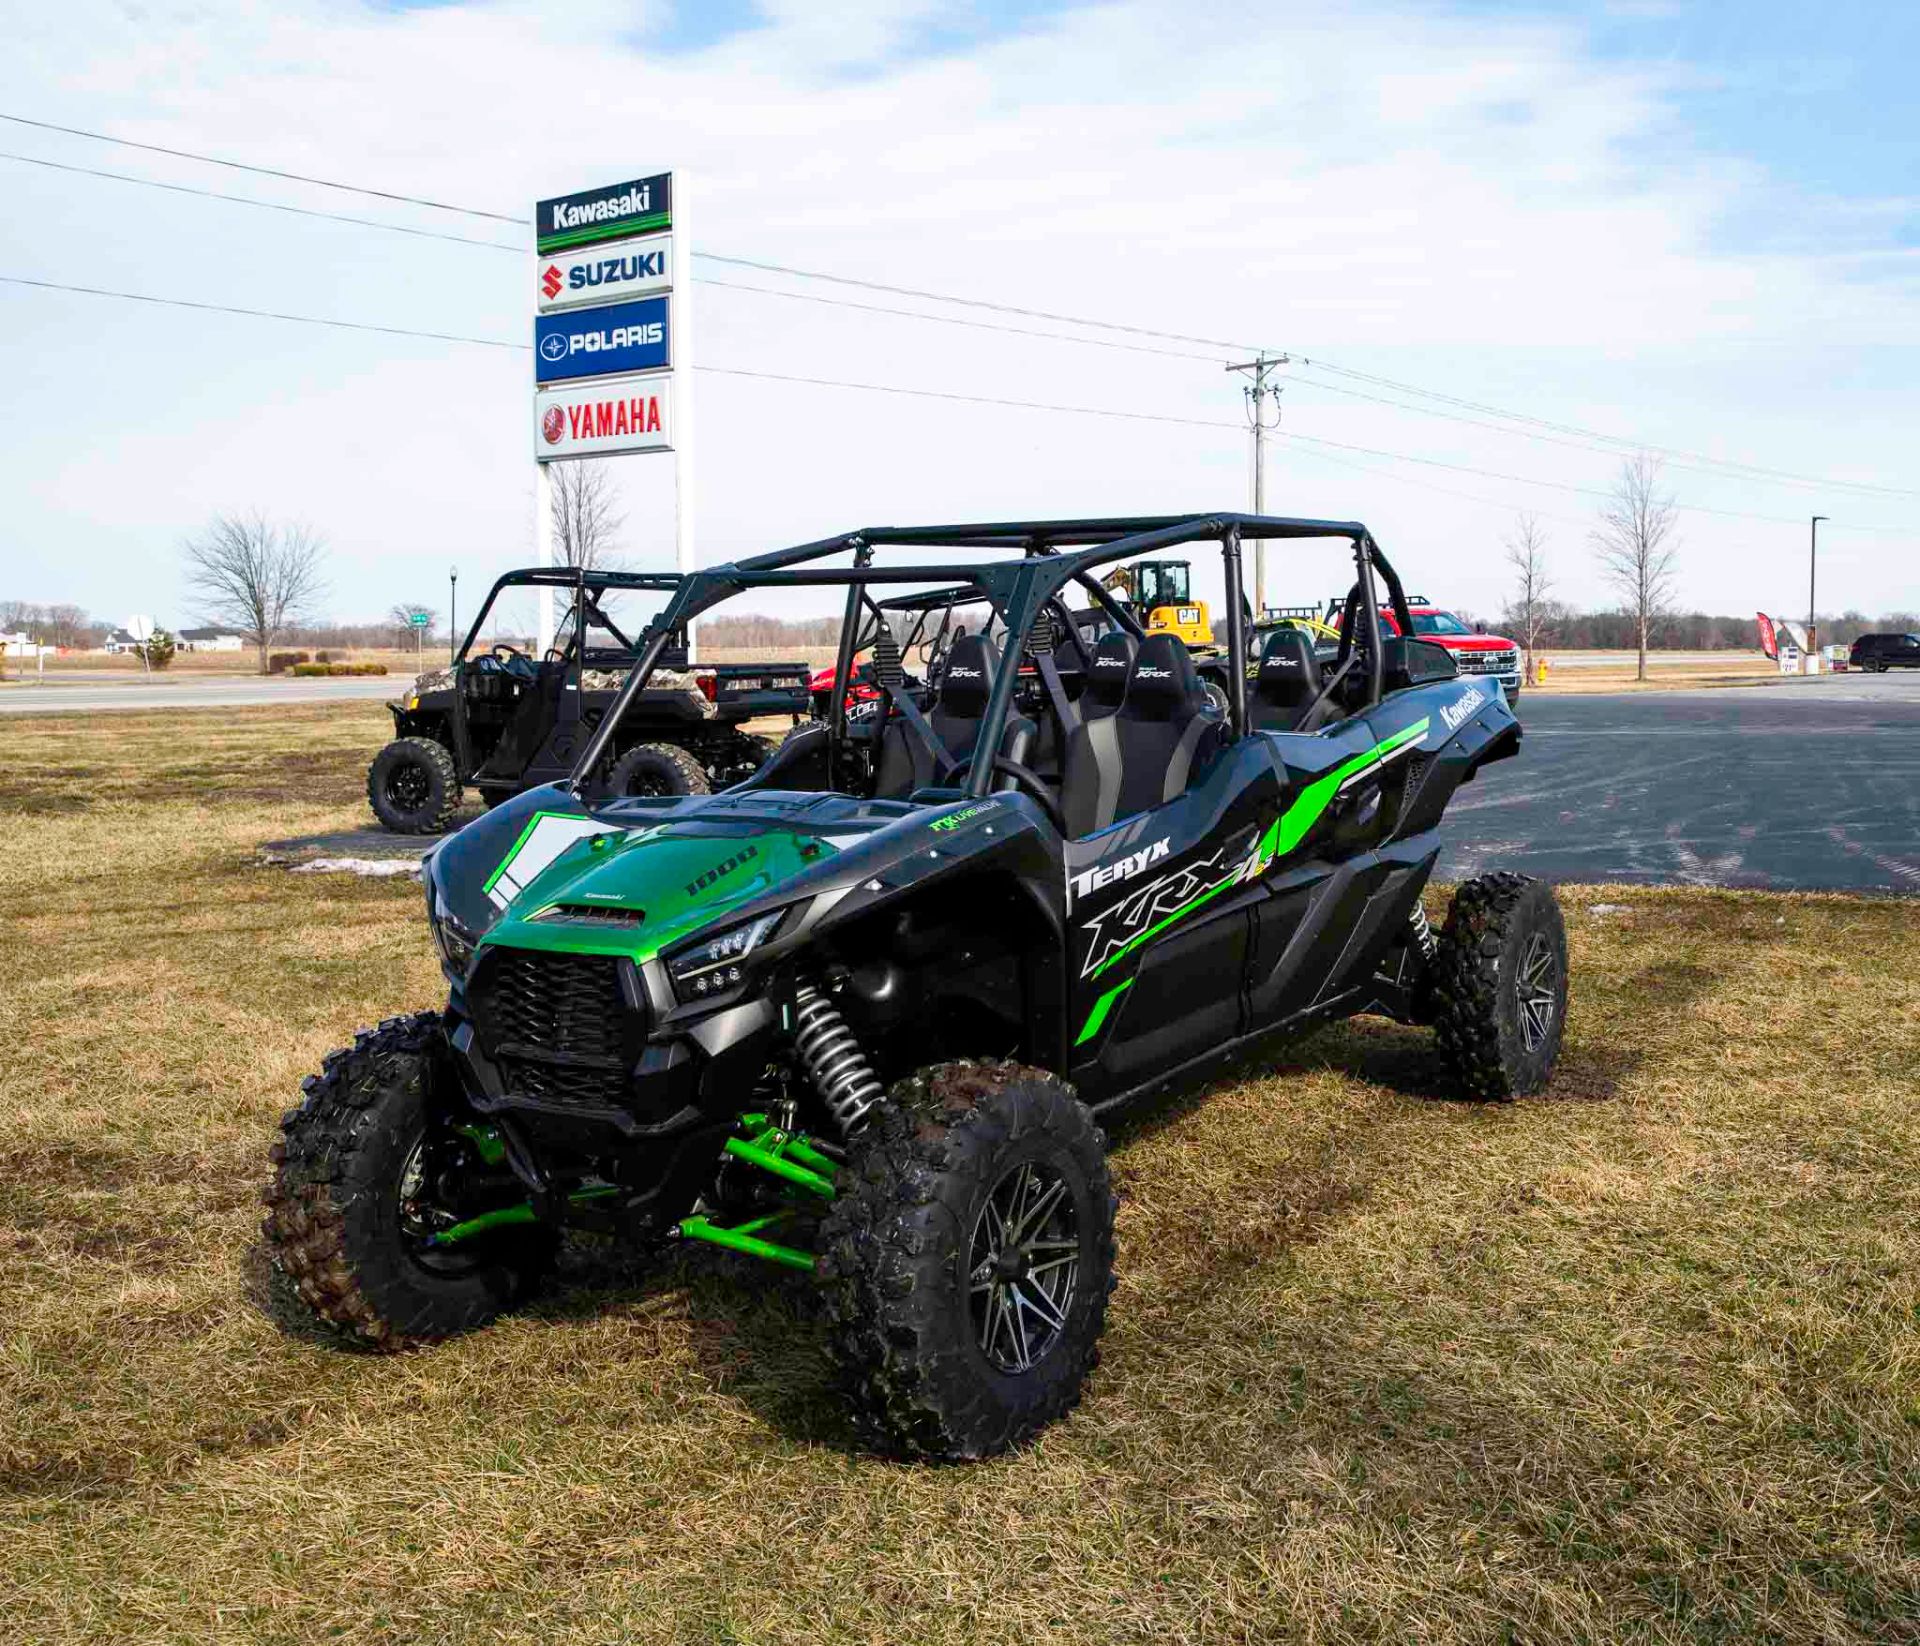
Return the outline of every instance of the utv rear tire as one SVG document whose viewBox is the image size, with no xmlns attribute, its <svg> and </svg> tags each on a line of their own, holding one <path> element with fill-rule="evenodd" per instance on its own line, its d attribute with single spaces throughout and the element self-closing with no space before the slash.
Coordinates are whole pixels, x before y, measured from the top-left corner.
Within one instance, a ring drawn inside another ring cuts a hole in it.
<svg viewBox="0 0 1920 1646">
<path fill-rule="evenodd" d="M 836 1361 L 860 1431 L 884 1452 L 947 1459 L 987 1457 L 1021 1444 L 1076 1406 L 1093 1365 L 1114 1279 L 1114 1212 L 1104 1136 L 1067 1086 L 1046 1072 L 1005 1061 L 935 1065 L 896 1086 L 856 1143 L 844 1189 L 820 1227 L 818 1268 Z"/>
<path fill-rule="evenodd" d="M 629 750 L 616 761 L 608 775 L 608 792 L 615 796 L 675 796 L 704 795 L 711 792 L 711 784 L 701 763 L 686 750 L 668 744 L 650 743 L 639 745 Z"/>
<path fill-rule="evenodd" d="M 441 1020 L 432 1012 L 387 1020 L 326 1057 L 320 1073 L 303 1081 L 303 1102 L 281 1118 L 283 1137 L 270 1152 L 275 1170 L 263 1196 L 268 1209 L 261 1228 L 274 1264 L 314 1315 L 338 1335 L 365 1347 L 391 1351 L 481 1326 L 524 1296 L 550 1260 L 555 1244 L 546 1229 L 516 1225 L 435 1254 L 407 1232 L 401 1198 L 402 1180 L 434 1122 L 434 1098 L 452 1076 Z"/>
<path fill-rule="evenodd" d="M 1550 1077 L 1562 1041 L 1568 989 L 1567 945 L 1563 920 L 1551 886 L 1527 876 L 1504 871 L 1464 882 L 1455 892 L 1432 969 L 1431 997 L 1436 1035 L 1443 1059 L 1464 1096 L 1504 1102 L 1542 1090 Z"/>
<path fill-rule="evenodd" d="M 382 824 L 398 834 L 442 833 L 450 824 L 461 797 L 461 787 L 452 754 L 440 743 L 427 737 L 408 737 L 395 740 L 382 749 L 368 768 L 367 791 L 370 806 Z"/>
</svg>

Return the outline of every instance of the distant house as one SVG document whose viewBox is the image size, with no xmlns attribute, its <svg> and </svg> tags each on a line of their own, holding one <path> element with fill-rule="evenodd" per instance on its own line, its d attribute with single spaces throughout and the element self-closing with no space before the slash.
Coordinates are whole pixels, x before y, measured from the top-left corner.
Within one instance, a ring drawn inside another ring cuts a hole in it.
<svg viewBox="0 0 1920 1646">
<path fill-rule="evenodd" d="M 218 628 L 198 627 L 182 629 L 176 638 L 180 649 L 191 651 L 224 652 L 238 652 L 244 648 L 245 642 L 242 636 L 234 632 Z"/>
<path fill-rule="evenodd" d="M 138 653 L 141 649 L 141 643 L 125 630 L 117 627 L 111 630 L 105 642 L 104 648 L 109 654 Z"/>
<path fill-rule="evenodd" d="M 43 650 L 50 654 L 57 650 L 53 646 L 40 647 L 26 631 L 0 632 L 0 657 L 17 659 L 38 656 Z"/>
</svg>

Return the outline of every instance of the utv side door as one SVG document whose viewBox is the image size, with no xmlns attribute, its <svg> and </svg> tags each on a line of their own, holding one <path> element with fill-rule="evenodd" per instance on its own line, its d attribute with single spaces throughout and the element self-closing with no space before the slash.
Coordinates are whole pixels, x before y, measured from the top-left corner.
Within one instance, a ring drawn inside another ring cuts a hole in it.
<svg viewBox="0 0 1920 1646">
<path fill-rule="evenodd" d="M 1278 813 L 1279 766 L 1265 738 L 1249 736 L 1226 748 L 1184 794 L 1065 846 L 1069 1069 L 1085 1100 L 1096 1103 L 1120 1096 L 1216 1048 L 1243 1032 L 1245 971 L 1256 887 L 1251 883 L 1260 840 Z"/>
</svg>

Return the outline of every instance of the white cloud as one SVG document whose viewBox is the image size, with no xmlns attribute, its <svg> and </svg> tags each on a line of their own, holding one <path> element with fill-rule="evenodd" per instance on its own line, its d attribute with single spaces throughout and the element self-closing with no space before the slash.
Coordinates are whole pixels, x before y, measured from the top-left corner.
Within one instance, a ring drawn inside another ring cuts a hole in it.
<svg viewBox="0 0 1920 1646">
<path fill-rule="evenodd" d="M 693 171 L 704 248 L 1306 352 L 1542 415 L 1795 469 L 1901 480 L 1916 394 L 1896 362 L 1920 340 L 1913 264 L 1873 240 L 1887 203 L 1793 198 L 1751 163 L 1710 162 L 1690 148 L 1677 75 L 1591 62 L 1576 30 L 1395 7 L 1094 6 L 945 57 L 911 55 L 942 6 L 780 4 L 760 27 L 688 56 L 648 50 L 645 11 L 623 5 L 445 7 L 408 12 L 216 3 L 121 9 L 85 4 L 33 13 L 0 76 L 0 107 L 168 144 L 516 212 L 544 194 L 670 164 Z M 3 592 L 173 606 L 173 541 L 214 509 L 256 503 L 313 520 L 336 544 L 335 606 L 366 613 L 437 585 L 452 554 L 477 574 L 529 554 L 528 388 L 524 357 L 9 290 L 0 295 L 11 342 Z M 711 557 L 872 519 L 1222 506 L 1245 497 L 1244 439 L 1233 431 L 1108 422 L 706 377 L 699 386 L 701 539 Z M 0 165 L 15 190 L 0 272 L 488 336 L 526 335 L 525 265 L 517 259 Z M 701 287 L 700 346 L 711 363 L 1233 420 L 1238 396 L 1218 365 L 1077 348 Z M 1567 592 L 1599 599 L 1580 532 L 1587 499 L 1418 467 L 1366 475 L 1283 444 L 1268 493 L 1283 510 L 1368 518 L 1420 585 L 1491 611 L 1504 581 L 1493 545 L 1519 503 L 1556 515 Z M 1608 460 L 1300 388 L 1289 395 L 1289 429 L 1580 485 L 1606 484 Z M 1674 473 L 1684 500 L 1793 518 L 1816 508 L 1841 518 L 1822 585 L 1869 606 L 1920 601 L 1898 540 L 1846 536 L 1845 521 L 1920 522 L 1920 500 L 1861 503 Z M 1779 603 L 1797 583 L 1802 537 L 1792 529 L 1689 516 L 1686 597 L 1717 608 Z M 0 147 L 377 216 L 375 203 L 12 129 Z M 665 563 L 668 465 L 639 459 L 622 466 L 643 557 Z M 1791 216 L 1802 233 L 1749 252 L 1724 243 L 1725 224 Z M 394 208 L 396 220 L 486 235 L 476 220 Z M 1847 226 L 1845 258 L 1819 252 L 1826 220 Z"/>
</svg>

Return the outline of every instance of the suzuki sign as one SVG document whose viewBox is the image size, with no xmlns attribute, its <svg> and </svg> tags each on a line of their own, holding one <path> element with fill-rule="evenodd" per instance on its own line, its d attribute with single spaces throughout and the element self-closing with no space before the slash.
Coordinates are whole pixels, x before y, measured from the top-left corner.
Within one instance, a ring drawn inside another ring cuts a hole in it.
<svg viewBox="0 0 1920 1646">
<path fill-rule="evenodd" d="M 535 260 L 536 308 L 545 313 L 591 305 L 619 302 L 665 293 L 671 286 L 671 237 L 658 236 Z"/>
<path fill-rule="evenodd" d="M 620 374 L 663 368 L 671 363 L 669 340 L 669 298 L 659 297 L 537 318 L 535 334 L 535 382 L 540 385 L 583 377 Z"/>
<path fill-rule="evenodd" d="M 624 452 L 671 450 L 671 374 L 655 374 L 647 376 L 596 380 L 588 384 L 543 390 L 535 400 L 535 456 L 540 462 Z"/>
</svg>

